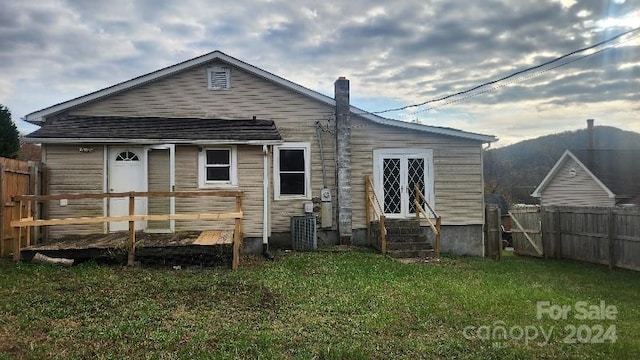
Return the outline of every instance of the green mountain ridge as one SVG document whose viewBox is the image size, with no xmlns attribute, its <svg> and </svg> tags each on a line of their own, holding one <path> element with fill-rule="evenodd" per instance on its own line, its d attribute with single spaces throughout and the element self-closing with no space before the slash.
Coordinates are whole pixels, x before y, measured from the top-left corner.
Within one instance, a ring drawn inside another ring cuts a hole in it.
<svg viewBox="0 0 640 360">
<path fill-rule="evenodd" d="M 524 141 L 497 149 L 491 149 L 485 152 L 484 159 L 485 193 L 490 194 L 502 195 L 510 203 L 525 203 L 536 204 L 538 200 L 529 196 L 566 150 L 577 150 L 588 149 L 588 129 L 575 130 L 548 135 Z M 594 126 L 594 149 L 613 150 L 640 149 L 640 134 L 635 132 L 622 130 L 611 126 Z"/>
</svg>

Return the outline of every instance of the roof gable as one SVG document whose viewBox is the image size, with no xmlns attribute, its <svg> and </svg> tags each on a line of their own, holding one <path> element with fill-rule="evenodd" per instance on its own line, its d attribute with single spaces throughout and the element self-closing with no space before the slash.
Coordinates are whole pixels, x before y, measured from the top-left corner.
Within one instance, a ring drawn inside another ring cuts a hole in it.
<svg viewBox="0 0 640 360">
<path fill-rule="evenodd" d="M 37 125 L 42 124 L 47 117 L 118 93 L 176 74 L 212 61 L 218 60 L 240 68 L 254 75 L 275 83 L 281 86 L 335 108 L 335 100 L 327 96 L 290 81 L 218 51 L 213 52 L 155 71 L 115 85 L 72 99 L 26 115 L 25 120 Z M 387 126 L 393 126 L 423 132 L 458 137 L 483 142 L 492 142 L 497 141 L 496 136 L 473 133 L 450 128 L 425 125 L 384 118 L 350 105 L 351 113 L 372 122 Z"/>
<path fill-rule="evenodd" d="M 571 152 L 608 188 L 618 197 L 625 198 L 631 198 L 640 195 L 640 150 L 572 150 Z"/>
<path fill-rule="evenodd" d="M 598 185 L 604 189 L 611 198 L 618 197 L 628 198 L 636 196 L 640 194 L 640 161 L 640 151 L 636 150 L 566 150 L 546 176 L 531 195 L 534 197 L 540 197 L 542 192 L 550 183 L 568 159 L 573 159 Z"/>
</svg>

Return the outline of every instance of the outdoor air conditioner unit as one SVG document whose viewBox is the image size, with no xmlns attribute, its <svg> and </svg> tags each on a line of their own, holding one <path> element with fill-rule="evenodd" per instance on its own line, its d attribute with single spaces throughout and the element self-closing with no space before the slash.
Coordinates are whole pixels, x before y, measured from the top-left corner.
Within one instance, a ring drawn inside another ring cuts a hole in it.
<svg viewBox="0 0 640 360">
<path fill-rule="evenodd" d="M 291 218 L 291 237 L 293 249 L 299 251 L 308 251 L 317 249 L 317 239 L 316 216 L 312 215 L 307 215 L 305 216 L 295 216 Z"/>
</svg>

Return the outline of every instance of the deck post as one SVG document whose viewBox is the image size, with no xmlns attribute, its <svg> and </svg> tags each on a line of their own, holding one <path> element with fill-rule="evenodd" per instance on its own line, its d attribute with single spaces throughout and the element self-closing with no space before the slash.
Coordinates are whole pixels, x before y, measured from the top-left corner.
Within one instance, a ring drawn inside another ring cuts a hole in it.
<svg viewBox="0 0 640 360">
<path fill-rule="evenodd" d="M 130 215 L 129 226 L 129 239 L 128 237 L 129 242 L 128 261 L 127 266 L 135 266 L 135 221 L 130 218 L 132 217 L 135 213 L 135 198 L 132 192 L 129 196 L 129 217 Z"/>
<path fill-rule="evenodd" d="M 235 217 L 235 224 L 233 240 L 233 250 L 232 269 L 234 270 L 238 268 L 239 264 L 239 260 L 240 244 L 242 237 L 242 217 Z M 236 205 L 235 209 L 237 213 L 242 212 L 242 195 L 236 195 Z"/>
<path fill-rule="evenodd" d="M 26 235 L 25 246 L 27 247 L 31 246 L 31 234 L 32 228 L 31 226 L 27 226 L 25 230 L 26 230 L 26 232 L 25 237 Z M 27 209 L 26 207 L 27 214 L 27 218 L 33 219 L 32 212 L 32 202 L 29 200 L 27 200 Z"/>
<path fill-rule="evenodd" d="M 417 219 L 419 223 L 420 221 L 420 214 L 417 205 L 424 206 L 420 204 L 419 198 L 419 194 L 421 195 L 421 192 L 419 193 L 419 187 L 417 182 L 414 187 L 414 203 L 415 207 L 416 221 Z"/>
</svg>

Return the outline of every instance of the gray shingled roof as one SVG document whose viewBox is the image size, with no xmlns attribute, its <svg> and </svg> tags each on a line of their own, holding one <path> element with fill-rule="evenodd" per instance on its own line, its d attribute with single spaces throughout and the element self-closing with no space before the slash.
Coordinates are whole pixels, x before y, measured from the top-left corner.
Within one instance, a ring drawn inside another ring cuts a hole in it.
<svg viewBox="0 0 640 360">
<path fill-rule="evenodd" d="M 231 141 L 280 141 L 281 137 L 279 131 L 272 120 L 236 120 L 181 118 L 139 117 L 96 117 L 74 116 L 63 119 L 51 121 L 26 137 L 33 139 L 138 139 L 151 139 Z"/>
<path fill-rule="evenodd" d="M 621 200 L 633 198 L 640 195 L 640 150 L 570 150 L 612 193 L 616 194 L 616 198 Z"/>
</svg>

